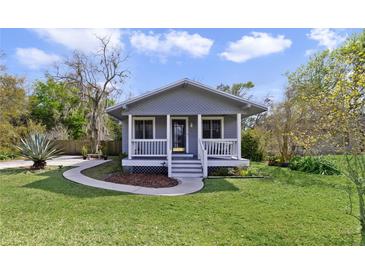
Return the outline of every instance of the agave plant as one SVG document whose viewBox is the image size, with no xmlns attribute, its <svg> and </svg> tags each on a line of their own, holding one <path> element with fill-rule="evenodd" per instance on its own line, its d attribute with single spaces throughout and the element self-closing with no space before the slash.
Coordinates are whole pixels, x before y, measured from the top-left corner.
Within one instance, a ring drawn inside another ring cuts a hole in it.
<svg viewBox="0 0 365 274">
<path fill-rule="evenodd" d="M 46 161 L 55 157 L 62 151 L 56 148 L 52 141 L 48 140 L 45 135 L 39 134 L 33 134 L 24 139 L 21 139 L 21 144 L 17 148 L 19 149 L 23 156 L 33 161 L 33 169 L 43 169 L 46 165 Z"/>
</svg>

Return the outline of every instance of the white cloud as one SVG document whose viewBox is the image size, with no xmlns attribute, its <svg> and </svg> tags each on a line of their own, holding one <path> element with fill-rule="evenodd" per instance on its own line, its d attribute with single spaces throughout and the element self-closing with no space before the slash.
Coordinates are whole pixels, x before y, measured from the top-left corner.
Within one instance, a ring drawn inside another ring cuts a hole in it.
<svg viewBox="0 0 365 274">
<path fill-rule="evenodd" d="M 140 52 L 147 54 L 155 54 L 164 59 L 170 55 L 176 55 L 184 53 L 196 58 L 203 57 L 209 54 L 211 48 L 214 42 L 213 40 L 203 37 L 197 33 L 191 34 L 185 31 L 170 31 L 163 34 L 156 34 L 152 32 L 146 34 L 142 32 L 134 32 L 130 37 L 130 44 Z"/>
<path fill-rule="evenodd" d="M 318 42 L 318 45 L 321 46 L 325 47 L 330 50 L 332 50 L 335 48 L 344 41 L 346 40 L 346 35 L 341 35 L 334 31 L 330 29 L 326 28 L 319 28 L 317 29 L 312 29 L 308 35 L 307 33 L 307 37 Z"/>
<path fill-rule="evenodd" d="M 71 50 L 78 50 L 86 53 L 95 52 L 100 45 L 100 41 L 96 37 L 106 37 L 110 38 L 110 45 L 114 47 L 123 47 L 121 40 L 122 34 L 120 30 L 116 29 L 34 29 L 35 32 L 42 38 L 52 42 L 60 44 Z"/>
<path fill-rule="evenodd" d="M 19 62 L 28 67 L 32 69 L 38 69 L 45 66 L 48 66 L 56 62 L 61 60 L 61 57 L 55 54 L 49 54 L 39 49 L 35 48 L 17 48 L 16 51 L 16 56 Z"/>
<path fill-rule="evenodd" d="M 259 57 L 275 53 L 281 52 L 290 47 L 292 43 L 292 41 L 284 36 L 283 35 L 279 35 L 275 37 L 270 34 L 261 32 L 252 32 L 251 35 L 247 35 L 243 36 L 240 40 L 233 42 L 229 42 L 228 47 L 224 52 L 220 53 L 221 57 L 227 60 L 239 63 L 242 63 L 248 60 Z"/>
<path fill-rule="evenodd" d="M 318 53 L 318 49 L 307 49 L 305 52 L 305 56 L 310 56 L 316 53 L 317 51 Z"/>
</svg>

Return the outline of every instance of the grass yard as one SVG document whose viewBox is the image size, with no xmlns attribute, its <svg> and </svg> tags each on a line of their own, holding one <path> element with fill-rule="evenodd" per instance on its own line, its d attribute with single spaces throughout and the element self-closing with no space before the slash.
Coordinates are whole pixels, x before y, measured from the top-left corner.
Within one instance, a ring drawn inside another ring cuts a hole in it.
<svg viewBox="0 0 365 274">
<path fill-rule="evenodd" d="M 176 197 L 158 197 L 133 195 L 91 188 L 70 182 L 62 177 L 63 170 L 56 168 L 36 173 L 26 172 L 21 169 L 0 170 L 0 245 L 358 245 L 360 241 L 359 231 L 360 227 L 356 219 L 346 214 L 348 199 L 344 188 L 346 184 L 342 176 L 325 176 L 302 173 L 280 168 L 254 164 L 271 175 L 273 179 L 207 179 L 203 191 L 192 195 Z M 101 178 L 107 173 L 118 168 L 120 164 L 117 161 L 85 171 L 89 176 Z"/>
</svg>

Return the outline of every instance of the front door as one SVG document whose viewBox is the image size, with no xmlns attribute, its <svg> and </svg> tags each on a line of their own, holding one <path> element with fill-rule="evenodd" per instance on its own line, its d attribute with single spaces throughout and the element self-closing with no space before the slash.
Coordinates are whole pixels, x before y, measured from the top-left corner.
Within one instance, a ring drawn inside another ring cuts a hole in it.
<svg viewBox="0 0 365 274">
<path fill-rule="evenodd" d="M 172 119 L 172 149 L 173 153 L 185 153 L 186 151 L 186 120 L 184 119 Z"/>
</svg>

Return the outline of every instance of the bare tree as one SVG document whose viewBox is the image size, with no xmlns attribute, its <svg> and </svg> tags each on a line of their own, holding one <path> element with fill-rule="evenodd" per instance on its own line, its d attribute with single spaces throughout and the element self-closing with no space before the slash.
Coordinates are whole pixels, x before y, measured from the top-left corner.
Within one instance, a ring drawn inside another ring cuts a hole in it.
<svg viewBox="0 0 365 274">
<path fill-rule="evenodd" d="M 87 55 L 77 51 L 74 52 L 72 57 L 64 62 L 61 66 L 57 66 L 55 78 L 66 82 L 72 85 L 77 86 L 80 91 L 80 95 L 87 104 L 90 109 L 89 119 L 89 129 L 92 148 L 95 152 L 99 151 L 100 142 L 106 133 L 106 114 L 105 110 L 110 99 L 122 93 L 122 86 L 129 74 L 128 70 L 123 68 L 123 64 L 126 60 L 128 56 L 122 56 L 120 48 L 114 47 L 110 45 L 110 37 L 96 37 L 100 42 L 100 48 L 94 53 Z"/>
</svg>

